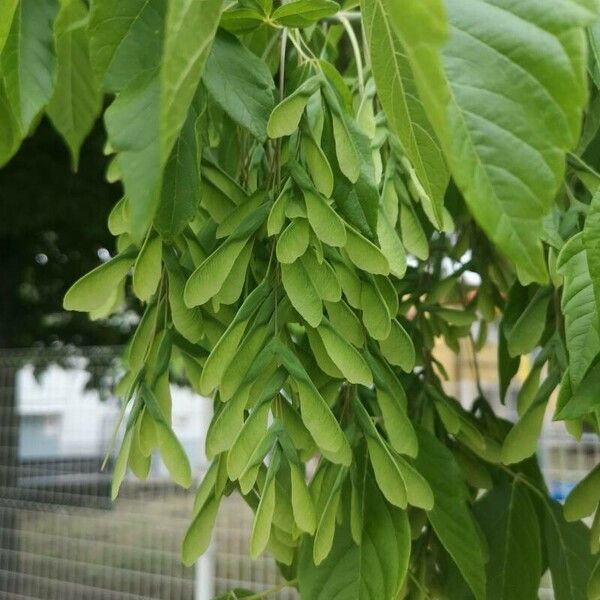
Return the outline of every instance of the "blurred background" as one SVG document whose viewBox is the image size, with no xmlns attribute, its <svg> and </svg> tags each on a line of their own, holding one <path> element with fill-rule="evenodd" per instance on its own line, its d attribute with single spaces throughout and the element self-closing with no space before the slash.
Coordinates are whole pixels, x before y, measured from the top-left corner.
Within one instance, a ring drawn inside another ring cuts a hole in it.
<svg viewBox="0 0 600 600">
<path fill-rule="evenodd" d="M 111 452 L 105 470 L 101 469 L 120 408 L 112 390 L 119 373 L 119 350 L 138 317 L 134 302 L 120 316 L 107 321 L 91 322 L 86 315 L 65 313 L 61 310 L 63 294 L 73 281 L 111 256 L 112 240 L 105 223 L 109 212 L 119 197 L 119 188 L 105 182 L 106 161 L 101 150 L 104 142 L 99 128 L 85 143 L 78 174 L 70 172 L 68 153 L 49 125 L 44 122 L 8 166 L 0 171 L 0 514 L 0 599 L 12 600 L 208 600 L 237 586 L 262 591 L 278 584 L 277 568 L 268 557 L 252 562 L 248 556 L 248 536 L 252 514 L 238 497 L 229 498 L 222 506 L 211 549 L 193 569 L 181 566 L 180 543 L 191 514 L 193 491 L 185 492 L 170 483 L 165 468 L 156 460 L 147 482 L 128 477 L 115 504 L 110 501 Z M 553 496 L 561 501 L 577 481 L 600 461 L 600 445 L 595 437 L 584 433 L 580 444 L 570 437 L 561 425 L 546 422 L 539 450 L 542 467 Z M 203 452 L 205 431 L 211 414 L 211 401 L 194 395 L 188 388 L 173 385 L 173 428 L 187 451 L 198 481 L 207 467 Z M 496 336 L 493 330 L 479 362 L 481 386 L 503 416 L 514 419 L 518 387 L 529 369 L 523 364 L 503 407 L 497 401 Z M 448 391 L 468 404 L 477 396 L 474 370 L 467 347 L 457 354 L 440 347 L 437 357 L 446 367 L 450 381 Z M 278 592 L 275 598 L 293 598 L 292 592 Z M 551 590 L 542 590 L 542 597 L 552 598 Z"/>
</svg>

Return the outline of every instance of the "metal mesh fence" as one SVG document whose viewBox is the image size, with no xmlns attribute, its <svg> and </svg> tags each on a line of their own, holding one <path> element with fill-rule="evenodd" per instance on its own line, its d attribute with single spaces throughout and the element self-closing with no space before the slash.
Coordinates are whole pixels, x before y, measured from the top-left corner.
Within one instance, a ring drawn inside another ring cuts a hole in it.
<svg viewBox="0 0 600 600">
<path fill-rule="evenodd" d="M 148 481 L 127 478 L 115 503 L 110 502 L 111 458 L 105 470 L 100 469 L 119 413 L 118 401 L 106 392 L 117 374 L 114 349 L 91 349 L 68 358 L 54 353 L 1 352 L 0 362 L 0 598 L 48 600 L 202 600 L 237 586 L 252 586 L 258 590 L 272 586 L 277 580 L 276 566 L 267 558 L 250 562 L 247 553 L 251 514 L 241 499 L 232 497 L 223 504 L 210 554 L 199 569 L 185 568 L 180 562 L 180 543 L 191 515 L 193 495 L 171 484 L 165 468 L 155 457 Z M 190 457 L 197 482 L 206 466 L 202 449 L 210 402 L 174 385 L 173 426 Z"/>
<path fill-rule="evenodd" d="M 195 568 L 185 568 L 180 561 L 180 542 L 191 515 L 193 492 L 185 492 L 170 483 L 165 467 L 155 458 L 148 481 L 127 478 L 115 503 L 110 502 L 111 459 L 104 471 L 100 469 L 119 411 L 118 401 L 107 392 L 118 372 L 115 349 L 88 349 L 68 358 L 52 352 L 0 352 L 0 599 L 15 600 L 207 600 L 234 587 L 246 587 L 260 591 L 278 583 L 277 566 L 267 557 L 252 561 L 248 556 L 248 537 L 252 515 L 240 498 L 232 497 L 223 502 L 210 551 Z M 541 447 L 541 462 L 554 497 L 561 498 L 600 458 L 600 445 L 595 437 L 585 437 L 579 445 L 560 428 L 548 426 Z M 190 456 L 195 479 L 199 480 L 206 466 L 203 452 L 205 431 L 212 404 L 183 388 L 173 386 L 173 428 Z M 463 357 L 445 356 L 453 392 L 465 400 L 475 397 L 472 371 Z M 493 351 L 480 362 L 481 384 L 491 399 L 497 396 Z M 513 390 L 504 412 L 509 417 L 513 415 L 515 394 Z M 295 598 L 293 592 L 285 591 L 273 597 L 282 599 Z M 544 590 L 541 596 L 551 598 L 551 591 Z"/>
</svg>

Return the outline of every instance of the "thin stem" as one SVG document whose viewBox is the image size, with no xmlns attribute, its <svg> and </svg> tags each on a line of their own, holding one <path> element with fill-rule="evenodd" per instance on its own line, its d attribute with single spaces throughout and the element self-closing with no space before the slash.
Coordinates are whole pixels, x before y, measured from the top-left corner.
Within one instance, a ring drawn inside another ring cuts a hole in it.
<svg viewBox="0 0 600 600">
<path fill-rule="evenodd" d="M 105 470 L 108 460 L 116 443 L 116 440 L 128 406 L 130 401 L 130 397 L 126 399 L 123 399 L 121 410 L 119 412 L 119 416 L 114 426 L 100 470 L 103 471 Z"/>
<path fill-rule="evenodd" d="M 279 301 L 278 296 L 278 292 L 280 276 L 280 265 L 278 261 L 276 264 L 276 280 L 274 288 L 275 301 L 274 306 L 274 321 L 275 337 L 277 337 L 279 332 L 278 313 L 278 303 Z"/>
<path fill-rule="evenodd" d="M 338 13 L 337 17 L 339 21 L 343 26 L 348 36 L 353 49 L 356 64 L 359 89 L 361 96 L 364 95 L 365 86 L 364 83 L 364 72 L 360 47 L 359 43 L 353 28 L 346 14 Z"/>
<path fill-rule="evenodd" d="M 299 42 L 305 49 L 308 55 L 312 61 L 318 61 L 317 57 L 312 50 L 304 38 L 301 34 L 300 31 L 297 31 L 297 37 Z"/>
<path fill-rule="evenodd" d="M 505 465 L 500 464 L 496 466 L 498 466 L 505 472 L 512 477 L 515 482 L 521 482 L 525 485 L 532 491 L 547 505 L 548 503 L 547 499 L 547 495 L 541 490 L 532 482 L 531 482 L 527 476 L 522 473 L 516 473 Z"/>
<path fill-rule="evenodd" d="M 470 347 L 472 355 L 472 364 L 475 376 L 477 389 L 480 396 L 484 397 L 483 389 L 481 382 L 480 370 L 477 356 L 477 352 L 475 342 L 471 331 L 469 331 L 469 335 Z"/>
<path fill-rule="evenodd" d="M 334 22 L 339 21 L 340 17 L 346 18 L 349 22 L 361 22 L 361 15 L 360 11 L 341 11 L 330 17 L 324 19 L 325 22 Z"/>
<path fill-rule="evenodd" d="M 282 33 L 281 37 L 280 54 L 279 77 L 279 100 L 282 101 L 285 94 L 285 74 L 286 54 L 288 35 L 288 30 L 286 27 Z M 282 142 L 280 137 L 275 141 L 274 163 L 275 169 L 274 167 L 276 189 L 279 190 L 281 182 L 281 167 L 280 160 L 281 146 Z"/>
<path fill-rule="evenodd" d="M 309 62 L 313 62 L 317 59 L 315 59 L 308 55 L 293 35 L 290 35 L 289 38 L 290 42 L 293 44 L 297 51 L 299 55 L 304 61 Z"/>
<path fill-rule="evenodd" d="M 268 589 L 262 592 L 257 593 L 250 596 L 247 596 L 245 600 L 259 600 L 261 599 L 277 593 L 285 588 L 293 586 L 297 581 L 296 579 L 283 583 Z M 233 598 L 236 598 L 235 593 Z"/>
<path fill-rule="evenodd" d="M 408 573 L 408 575 L 411 580 L 416 586 L 427 598 L 431 598 L 431 597 L 427 589 L 425 589 L 419 580 L 415 576 L 409 568 Z"/>
<path fill-rule="evenodd" d="M 287 28 L 282 31 L 280 50 L 279 89 L 280 101 L 283 100 L 285 88 L 285 72 L 286 50 L 288 35 L 288 30 Z"/>
<path fill-rule="evenodd" d="M 268 277 L 270 273 L 276 246 L 276 241 L 274 241 L 271 247 L 268 264 L 267 267 L 264 279 L 266 280 Z"/>
<path fill-rule="evenodd" d="M 472 357 L 471 361 L 475 377 L 477 391 L 481 397 L 485 397 L 482 386 L 480 370 L 476 346 L 471 329 L 470 331 L 468 336 L 470 345 L 470 349 Z M 460 291 L 461 302 L 465 311 L 467 307 L 465 296 L 465 291 L 459 279 L 458 283 Z"/>
</svg>

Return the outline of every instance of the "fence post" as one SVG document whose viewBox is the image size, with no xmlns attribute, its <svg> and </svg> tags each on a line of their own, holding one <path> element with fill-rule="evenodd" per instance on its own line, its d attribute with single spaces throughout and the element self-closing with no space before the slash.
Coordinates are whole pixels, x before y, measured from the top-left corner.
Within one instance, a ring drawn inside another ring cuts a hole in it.
<svg viewBox="0 0 600 600">
<path fill-rule="evenodd" d="M 211 543 L 208 549 L 195 564 L 194 581 L 194 600 L 213 600 L 215 593 L 215 580 L 214 557 L 214 545 Z"/>
</svg>

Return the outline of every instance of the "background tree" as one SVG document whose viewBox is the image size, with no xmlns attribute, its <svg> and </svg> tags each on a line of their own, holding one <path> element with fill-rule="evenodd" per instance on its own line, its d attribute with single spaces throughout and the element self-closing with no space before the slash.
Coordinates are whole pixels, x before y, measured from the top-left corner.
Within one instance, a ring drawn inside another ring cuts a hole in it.
<svg viewBox="0 0 600 600">
<path fill-rule="evenodd" d="M 68 152 L 47 120 L 23 144 L 19 152 L 0 172 L 0 193 L 2 200 L 0 226 L 0 251 L 3 257 L 0 299 L 0 348 L 28 348 L 39 344 L 112 345 L 124 342 L 125 332 L 105 321 L 92 321 L 85 315 L 64 311 L 61 304 L 64 294 L 74 279 L 99 265 L 113 249 L 114 243 L 106 224 L 107 217 L 119 196 L 118 187 L 105 181 L 106 160 L 102 153 L 104 135 L 100 127 L 95 130 L 82 150 L 78 171 L 72 172 Z"/>
<path fill-rule="evenodd" d="M 563 509 L 548 494 L 534 456 L 546 410 L 578 436 L 584 426 L 598 432 L 599 282 L 599 177 L 594 167 L 598 123 L 595 92 L 589 101 L 588 84 L 598 79 L 596 24 L 600 10 L 597 0 L 407 0 L 365 0 L 358 2 L 244 0 L 224 6 L 221 0 L 94 0 L 90 6 L 80 0 L 5 3 L 0 58 L 0 160 L 8 160 L 44 111 L 66 141 L 76 165 L 81 144 L 108 96 L 111 101 L 103 116 L 111 159 L 107 177 L 123 183 L 124 195 L 107 217 L 119 254 L 72 285 L 63 306 L 99 319 L 120 312 L 128 280 L 145 311 L 123 357 L 129 369 L 117 387 L 127 410 L 126 430 L 115 465 L 112 493 L 116 494 L 127 469 L 146 478 L 156 448 L 176 483 L 191 485 L 191 466 L 170 426 L 169 365 L 177 355 L 193 388 L 214 398 L 215 414 L 208 430 L 206 452 L 213 462 L 199 489 L 182 550 L 184 563 L 191 564 L 207 548 L 221 497 L 239 491 L 255 512 L 250 551 L 254 557 L 268 548 L 304 600 L 425 598 L 536 598 L 541 576 L 549 569 L 557 600 L 598 597 L 599 489 L 597 467 L 572 493 Z M 476 354 L 499 316 L 499 394 L 502 400 L 524 354 L 536 356 L 519 398 L 516 425 L 498 418 L 480 385 L 478 397 L 463 405 L 445 391 L 446 371 L 436 357 L 436 338 L 458 351 L 463 339 Z M 597 512 L 591 531 L 578 520 Z"/>
<path fill-rule="evenodd" d="M 51 362 L 66 363 L 82 346 L 123 344 L 128 333 L 120 318 L 115 322 L 90 320 L 87 315 L 65 312 L 61 300 L 73 280 L 101 263 L 101 256 L 115 245 L 105 223 L 107 216 L 117 199 L 118 188 L 107 183 L 104 176 L 107 161 L 101 152 L 105 137 L 100 126 L 93 131 L 82 150 L 77 174 L 72 171 L 68 152 L 49 123 L 45 120 L 23 144 L 18 153 L 0 172 L 0 254 L 2 258 L 2 273 L 0 279 L 0 349 L 38 348 L 40 352 L 29 351 L 25 354 L 4 353 L 0 367 L 2 382 L 0 386 L 0 488 L 3 497 L 18 498 L 19 440 L 19 418 L 16 390 L 16 376 L 24 360 L 32 361 L 39 372 Z M 11 562 L 0 576 L 0 590 L 6 591 L 15 583 L 9 572 L 18 572 L 16 545 L 15 512 L 2 514 L 1 545 Z M 91 369 L 89 385 L 98 386 L 103 379 L 104 369 Z M 112 363 L 107 359 L 106 368 Z"/>
</svg>

